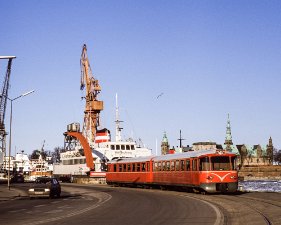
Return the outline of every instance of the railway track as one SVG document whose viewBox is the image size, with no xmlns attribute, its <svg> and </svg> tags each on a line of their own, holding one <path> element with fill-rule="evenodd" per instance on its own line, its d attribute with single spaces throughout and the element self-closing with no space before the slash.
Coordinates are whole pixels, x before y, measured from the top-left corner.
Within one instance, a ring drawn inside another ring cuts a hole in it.
<svg viewBox="0 0 281 225">
<path fill-rule="evenodd" d="M 281 193 L 263 193 L 259 192 L 249 193 L 243 193 L 227 195 L 228 194 L 216 194 L 206 195 L 176 191 L 166 191 L 154 189 L 145 189 L 137 188 L 136 191 L 162 192 L 164 194 L 174 195 L 196 199 L 199 199 L 206 202 L 210 204 L 215 211 L 219 218 L 217 219 L 216 224 L 223 225 L 239 225 L 243 224 L 248 225 L 281 225 Z M 123 187 L 125 189 L 129 187 Z"/>
<path fill-rule="evenodd" d="M 237 224 L 270 225 L 281 225 L 280 214 L 281 216 L 281 205 L 280 201 L 269 199 L 265 199 L 267 195 L 263 193 L 263 198 L 257 197 L 248 197 L 252 194 L 245 193 L 240 195 L 210 195 L 202 196 L 198 195 L 196 197 L 212 203 L 217 205 L 220 209 L 224 215 L 224 224 L 239 225 Z M 254 195 L 259 196 L 259 193 L 255 193 Z M 280 194 L 279 197 L 280 200 Z"/>
<path fill-rule="evenodd" d="M 161 192 L 164 194 L 169 194 L 197 199 L 210 203 L 218 216 L 219 217 L 216 224 L 223 225 L 239 225 L 243 224 L 248 225 L 281 225 L 281 193 L 244 193 L 228 195 L 224 194 L 217 195 L 213 194 L 209 195 L 205 195 L 193 193 L 189 193 L 176 191 L 167 191 L 152 189 L 136 189 L 136 191 L 140 191 Z"/>
</svg>

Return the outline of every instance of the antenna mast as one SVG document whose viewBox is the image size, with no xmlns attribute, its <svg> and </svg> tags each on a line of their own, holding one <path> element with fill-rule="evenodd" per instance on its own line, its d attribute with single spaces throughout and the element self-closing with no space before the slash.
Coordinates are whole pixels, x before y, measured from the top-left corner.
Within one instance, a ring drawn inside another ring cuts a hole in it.
<svg viewBox="0 0 281 225">
<path fill-rule="evenodd" d="M 119 113 L 118 100 L 118 96 L 116 92 L 116 122 L 115 120 L 116 126 L 116 138 L 115 136 L 116 142 L 121 141 L 121 130 L 124 129 L 120 127 L 120 122 L 124 122 L 122 121 L 120 121 L 119 118 Z"/>
</svg>

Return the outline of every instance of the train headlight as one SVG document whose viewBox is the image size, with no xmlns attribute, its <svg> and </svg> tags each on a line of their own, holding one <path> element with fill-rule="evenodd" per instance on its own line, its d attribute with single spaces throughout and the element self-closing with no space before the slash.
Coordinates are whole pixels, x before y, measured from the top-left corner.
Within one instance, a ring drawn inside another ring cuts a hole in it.
<svg viewBox="0 0 281 225">
<path fill-rule="evenodd" d="M 208 180 L 212 180 L 213 178 L 213 176 L 208 176 L 207 178 Z"/>
<path fill-rule="evenodd" d="M 236 179 L 236 176 L 232 176 L 229 178 L 233 179 Z"/>
</svg>

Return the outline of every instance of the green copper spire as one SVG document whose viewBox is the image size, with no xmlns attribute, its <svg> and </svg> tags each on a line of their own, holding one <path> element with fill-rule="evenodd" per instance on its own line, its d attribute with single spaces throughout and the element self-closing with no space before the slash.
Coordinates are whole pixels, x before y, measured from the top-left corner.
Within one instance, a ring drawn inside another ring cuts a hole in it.
<svg viewBox="0 0 281 225">
<path fill-rule="evenodd" d="M 225 143 L 224 143 L 226 146 L 226 150 L 230 150 L 232 148 L 229 146 L 233 145 L 231 132 L 231 128 L 229 115 L 228 113 L 228 117 L 226 129 L 226 134 Z"/>
<path fill-rule="evenodd" d="M 226 140 L 231 141 L 232 141 L 231 128 L 229 115 L 228 113 L 228 117 L 226 129 Z"/>
<path fill-rule="evenodd" d="M 162 144 L 164 141 L 164 143 L 168 143 L 168 139 L 167 136 L 166 131 L 164 131 L 164 135 L 162 140 Z"/>
</svg>

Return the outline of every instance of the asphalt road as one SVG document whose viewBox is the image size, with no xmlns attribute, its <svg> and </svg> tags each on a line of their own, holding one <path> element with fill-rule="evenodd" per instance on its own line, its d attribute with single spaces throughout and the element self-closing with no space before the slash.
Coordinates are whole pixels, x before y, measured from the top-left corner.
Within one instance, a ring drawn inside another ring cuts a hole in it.
<svg viewBox="0 0 281 225">
<path fill-rule="evenodd" d="M 57 199 L 35 199 L 31 200 L 27 197 L 23 197 L 19 199 L 0 203 L 0 224 L 12 225 L 21 224 L 29 225 L 46 224 L 76 224 L 120 225 L 129 224 L 139 225 L 152 224 L 150 225 L 165 224 L 169 225 L 180 224 L 215 224 L 219 225 L 222 221 L 222 217 L 217 207 L 212 204 L 200 199 L 195 199 L 189 196 L 185 196 L 180 193 L 176 194 L 170 194 L 170 192 L 161 191 L 124 188 L 101 186 L 91 186 L 68 184 L 62 186 L 63 193 L 61 198 Z"/>
</svg>

